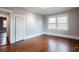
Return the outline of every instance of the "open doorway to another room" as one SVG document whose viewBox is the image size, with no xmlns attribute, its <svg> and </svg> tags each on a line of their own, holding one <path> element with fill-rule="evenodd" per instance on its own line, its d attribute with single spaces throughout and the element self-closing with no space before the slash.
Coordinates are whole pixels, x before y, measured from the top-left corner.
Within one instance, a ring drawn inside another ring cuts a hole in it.
<svg viewBox="0 0 79 59">
<path fill-rule="evenodd" d="M 8 18 L 8 16 L 9 14 L 5 12 L 0 11 L 0 46 L 7 44 L 6 42 L 7 40 L 7 26 L 8 22 L 7 24 Z"/>
</svg>

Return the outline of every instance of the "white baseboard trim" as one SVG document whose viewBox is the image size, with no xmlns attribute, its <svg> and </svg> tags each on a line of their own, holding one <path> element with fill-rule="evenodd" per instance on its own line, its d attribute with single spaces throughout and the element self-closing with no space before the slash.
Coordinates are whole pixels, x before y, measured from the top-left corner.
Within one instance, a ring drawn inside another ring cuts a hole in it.
<svg viewBox="0 0 79 59">
<path fill-rule="evenodd" d="M 35 35 L 25 37 L 24 40 L 28 39 L 39 36 L 44 34 L 44 32 L 36 34 L 33 34 Z"/>
<path fill-rule="evenodd" d="M 74 39 L 79 40 L 79 36 L 78 36 L 66 35 L 60 34 L 48 33 L 47 32 L 43 34 L 49 35 L 58 36 L 67 38 L 71 38 Z"/>
<path fill-rule="evenodd" d="M 26 37 L 23 39 L 28 39 L 38 36 L 45 34 L 47 35 L 58 36 L 67 38 L 71 38 L 74 39 L 79 40 L 79 36 L 75 36 L 69 35 L 59 34 L 51 33 L 43 32 L 41 33 L 35 34 L 31 36 Z"/>
<path fill-rule="evenodd" d="M 43 33 L 33 34 L 35 35 L 25 37 L 24 40 L 33 38 L 44 34 L 46 35 L 57 36 L 61 37 L 70 38 L 74 39 L 79 40 L 79 36 L 66 35 L 60 34 L 51 33 L 45 32 L 41 32 Z M 11 44 L 15 43 L 16 42 L 12 41 Z"/>
<path fill-rule="evenodd" d="M 25 37 L 24 40 L 33 38 L 44 34 L 47 35 L 57 36 L 61 37 L 70 38 L 74 39 L 79 40 L 79 36 L 75 36 L 69 35 L 57 34 L 53 33 L 41 32 L 43 33 L 33 34 L 35 35 Z M 12 43 L 13 43 L 13 42 L 12 41 Z"/>
</svg>

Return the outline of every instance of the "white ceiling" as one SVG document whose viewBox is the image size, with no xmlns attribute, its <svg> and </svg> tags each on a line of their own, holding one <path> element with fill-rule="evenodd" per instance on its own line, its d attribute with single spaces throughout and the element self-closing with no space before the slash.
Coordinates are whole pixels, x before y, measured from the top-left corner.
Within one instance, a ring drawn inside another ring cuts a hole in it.
<svg viewBox="0 0 79 59">
<path fill-rule="evenodd" d="M 23 7 L 21 8 L 35 13 L 37 13 L 43 15 L 48 15 L 61 12 L 73 9 L 75 9 L 75 7 Z"/>
<path fill-rule="evenodd" d="M 28 11 L 32 12 L 43 15 L 48 15 L 57 13 L 69 10 L 77 8 L 75 7 L 8 7 L 9 9 L 13 9 L 16 10 L 14 9 L 21 10 Z"/>
</svg>

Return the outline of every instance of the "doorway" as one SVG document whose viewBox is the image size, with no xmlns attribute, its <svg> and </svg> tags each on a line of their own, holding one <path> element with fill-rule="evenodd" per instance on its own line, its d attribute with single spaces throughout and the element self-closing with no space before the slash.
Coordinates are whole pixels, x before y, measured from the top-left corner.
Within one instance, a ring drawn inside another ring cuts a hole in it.
<svg viewBox="0 0 79 59">
<path fill-rule="evenodd" d="M 18 41 L 24 40 L 25 34 L 25 17 L 21 15 L 15 15 L 15 42 L 19 42 Z"/>
<path fill-rule="evenodd" d="M 7 31 L 8 25 L 9 13 L 8 13 L 1 11 L 0 12 L 0 46 L 6 45 L 7 43 Z"/>
</svg>

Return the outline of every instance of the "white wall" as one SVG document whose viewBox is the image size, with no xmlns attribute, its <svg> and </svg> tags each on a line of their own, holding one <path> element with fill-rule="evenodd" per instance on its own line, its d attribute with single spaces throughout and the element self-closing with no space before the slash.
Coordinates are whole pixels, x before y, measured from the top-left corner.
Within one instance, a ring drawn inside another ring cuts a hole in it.
<svg viewBox="0 0 79 59">
<path fill-rule="evenodd" d="M 13 11 L 12 19 L 13 18 L 12 20 L 11 18 L 11 43 L 15 42 L 15 23 L 14 14 L 17 14 L 25 16 L 25 38 L 27 38 L 27 37 L 35 35 L 39 33 L 45 32 L 49 33 L 53 33 L 63 35 L 68 35 L 79 36 L 79 26 L 78 28 L 79 22 L 79 9 L 77 9 L 69 11 L 59 13 L 46 16 L 39 15 L 34 13 L 19 9 L 9 8 L 4 8 L 12 11 Z M 52 31 L 48 30 L 48 21 L 47 17 L 50 16 L 63 14 L 67 13 L 69 16 L 69 31 L 58 31 L 54 30 L 56 31 L 50 30 Z M 19 26 L 20 26 L 20 25 L 19 24 Z"/>
<path fill-rule="evenodd" d="M 32 35 L 43 32 L 43 17 L 39 15 L 33 13 L 27 12 L 26 19 L 27 19 L 26 22 L 26 35 L 28 36 Z"/>
<path fill-rule="evenodd" d="M 30 36 L 35 35 L 39 33 L 42 33 L 43 31 L 43 16 L 30 12 L 23 10 L 16 9 L 12 8 L 3 8 L 6 9 L 11 10 L 13 13 L 13 20 L 11 20 L 11 43 L 15 42 L 15 23 L 14 14 L 21 15 L 25 16 L 25 38 L 29 37 Z M 20 26 L 20 25 L 19 24 L 19 26 Z M 24 38 L 23 37 L 23 39 L 24 39 Z"/>
<path fill-rule="evenodd" d="M 67 35 L 79 36 L 79 9 L 75 9 L 73 10 L 67 11 L 54 14 L 46 16 L 45 17 L 44 22 L 45 30 L 44 28 L 45 32 L 54 34 Z M 69 22 L 69 31 L 65 31 L 57 30 L 49 30 L 48 27 L 48 18 L 46 17 L 50 16 L 61 15 L 62 14 L 68 14 L 69 20 L 68 18 Z"/>
</svg>

